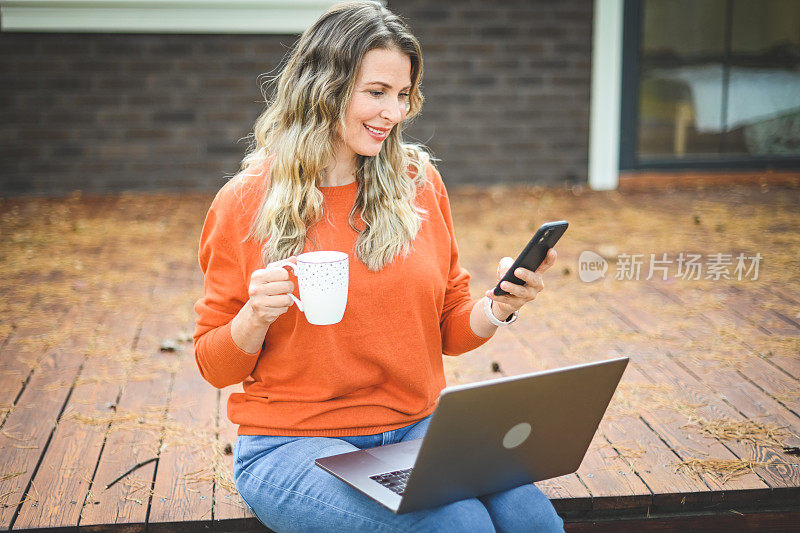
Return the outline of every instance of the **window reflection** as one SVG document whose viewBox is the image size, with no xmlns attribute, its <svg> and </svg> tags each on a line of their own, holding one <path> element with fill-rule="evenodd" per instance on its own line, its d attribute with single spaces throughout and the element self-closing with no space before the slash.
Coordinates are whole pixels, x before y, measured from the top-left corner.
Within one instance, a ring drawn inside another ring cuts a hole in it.
<svg viewBox="0 0 800 533">
<path fill-rule="evenodd" d="M 800 3 L 796 0 L 771 0 L 756 2 L 749 0 L 733 0 L 732 5 L 731 56 L 731 78 L 727 111 L 732 131 L 741 131 L 742 143 L 726 143 L 727 153 L 763 155 L 800 155 Z"/>
<path fill-rule="evenodd" d="M 800 155 L 800 3 L 796 0 L 733 1 L 717 0 L 646 0 L 643 5 L 644 13 L 640 61 L 638 155 L 641 161 L 687 158 L 698 159 L 720 159 L 731 156 Z"/>
</svg>

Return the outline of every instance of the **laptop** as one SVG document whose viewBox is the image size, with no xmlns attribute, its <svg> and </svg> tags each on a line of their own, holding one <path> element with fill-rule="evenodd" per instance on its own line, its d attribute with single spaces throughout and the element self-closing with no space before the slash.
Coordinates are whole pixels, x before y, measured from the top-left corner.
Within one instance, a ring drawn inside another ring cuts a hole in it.
<svg viewBox="0 0 800 533">
<path fill-rule="evenodd" d="M 434 507 L 572 473 L 578 469 L 627 365 L 628 357 L 614 359 L 446 388 L 442 391 L 439 402 L 424 438 L 319 458 L 315 464 L 398 514 Z"/>
</svg>

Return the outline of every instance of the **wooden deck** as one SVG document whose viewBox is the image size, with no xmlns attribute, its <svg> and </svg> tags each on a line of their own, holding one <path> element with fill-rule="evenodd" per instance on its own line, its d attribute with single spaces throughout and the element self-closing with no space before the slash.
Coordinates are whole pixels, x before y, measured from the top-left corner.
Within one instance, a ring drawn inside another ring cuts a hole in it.
<svg viewBox="0 0 800 533">
<path fill-rule="evenodd" d="M 797 189 L 742 189 L 624 194 L 492 188 L 450 192 L 463 263 L 472 272 L 475 296 L 491 285 L 498 258 L 515 254 L 540 222 L 564 218 L 572 225 L 559 247 L 560 261 L 546 276 L 547 290 L 512 325 L 474 353 L 444 360 L 449 384 L 464 383 L 626 354 L 632 361 L 580 469 L 575 474 L 537 484 L 551 497 L 572 531 L 752 529 L 778 531 L 800 530 L 800 262 L 800 203 Z M 201 295 L 202 281 L 196 262 L 196 240 L 211 196 L 121 196 L 102 198 L 0 200 L 0 530 L 64 529 L 90 531 L 263 531 L 235 493 L 229 470 L 235 429 L 225 417 L 228 390 L 217 391 L 201 379 L 192 357 L 193 301 Z M 677 263 L 671 264 L 667 281 L 658 274 L 646 281 L 649 253 L 675 258 L 681 252 L 763 255 L 758 279 L 676 279 Z M 579 280 L 577 259 L 582 250 L 593 250 L 610 260 L 605 279 L 588 284 Z M 641 279 L 615 279 L 619 254 L 645 254 Z"/>
</svg>

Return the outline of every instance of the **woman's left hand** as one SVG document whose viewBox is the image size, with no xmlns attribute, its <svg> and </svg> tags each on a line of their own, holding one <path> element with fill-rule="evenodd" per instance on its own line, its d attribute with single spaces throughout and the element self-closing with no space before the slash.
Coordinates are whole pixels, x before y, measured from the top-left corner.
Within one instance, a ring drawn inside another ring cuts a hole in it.
<svg viewBox="0 0 800 533">
<path fill-rule="evenodd" d="M 494 301 L 492 308 L 494 314 L 500 320 L 504 320 L 527 303 L 534 300 L 538 294 L 544 289 L 542 274 L 556 262 L 557 254 L 554 249 L 550 249 L 543 262 L 534 272 L 524 268 L 519 268 L 513 273 L 519 278 L 524 281 L 526 285 L 518 285 L 505 281 L 499 287 L 510 294 L 496 297 L 493 288 L 487 291 L 486 296 Z M 513 257 L 503 257 L 498 265 L 497 276 L 498 281 L 504 276 L 513 263 Z"/>
</svg>

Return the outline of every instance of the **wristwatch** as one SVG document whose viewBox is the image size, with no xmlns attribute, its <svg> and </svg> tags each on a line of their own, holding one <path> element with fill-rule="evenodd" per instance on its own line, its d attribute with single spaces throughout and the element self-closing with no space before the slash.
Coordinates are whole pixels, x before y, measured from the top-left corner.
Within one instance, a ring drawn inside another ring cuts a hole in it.
<svg viewBox="0 0 800 533">
<path fill-rule="evenodd" d="M 485 296 L 484 308 L 485 314 L 490 323 L 497 327 L 504 326 L 512 323 L 516 321 L 518 317 L 518 311 L 516 311 L 504 321 L 498 320 L 493 313 L 491 308 L 492 300 L 486 297 Z"/>
</svg>

